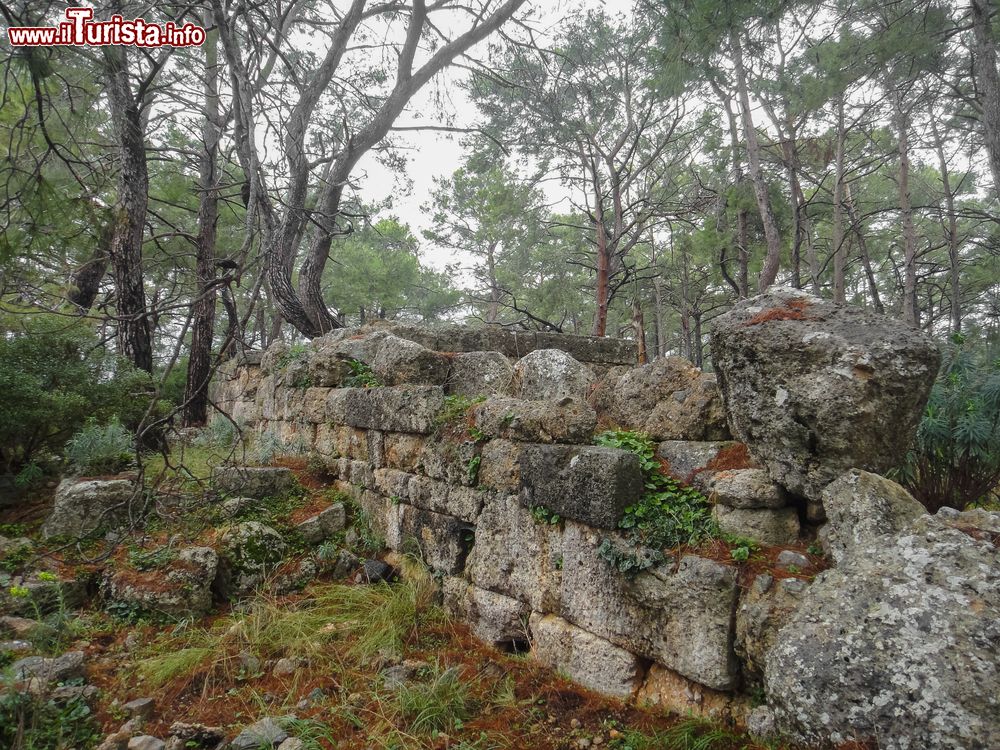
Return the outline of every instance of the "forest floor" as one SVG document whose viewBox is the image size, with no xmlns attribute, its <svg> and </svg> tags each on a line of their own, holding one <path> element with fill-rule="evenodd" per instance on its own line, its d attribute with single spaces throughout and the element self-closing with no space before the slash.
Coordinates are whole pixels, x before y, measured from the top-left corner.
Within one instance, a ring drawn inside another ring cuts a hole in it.
<svg viewBox="0 0 1000 750">
<path fill-rule="evenodd" d="M 788 745 L 760 745 L 734 727 L 610 699 L 585 690 L 523 654 L 501 652 L 476 640 L 465 625 L 448 618 L 438 606 L 437 584 L 419 564 L 400 557 L 392 560 L 404 573 L 399 583 L 370 585 L 323 574 L 301 592 L 279 597 L 262 588 L 254 597 L 221 607 L 204 620 L 175 622 L 123 611 L 114 615 L 90 605 L 78 612 L 64 612 L 60 635 L 47 645 L 47 653 L 86 652 L 86 681 L 101 691 L 92 703 L 92 734 L 74 736 L 80 750 L 119 729 L 127 717 L 126 702 L 151 697 L 157 709 L 141 728 L 145 734 L 166 738 L 174 721 L 220 728 L 227 739 L 263 717 L 274 717 L 290 735 L 304 741 L 301 750 L 424 748 L 446 750 L 609 748 L 613 750 L 774 750 Z M 286 521 L 325 501 L 325 483 L 301 464 L 293 464 L 306 493 L 294 505 L 279 508 Z M 31 503 L 0 515 L 0 528 L 31 534 L 46 511 L 45 493 Z M 154 549 L 178 530 L 164 527 L 130 543 L 130 551 Z M 190 544 L 207 541 L 216 530 L 192 520 L 185 533 Z M 58 568 L 84 575 L 89 566 L 63 553 Z M 746 568 L 774 569 L 765 549 Z M 120 548 L 103 565 L 124 565 L 128 556 Z M 58 744 L 24 744 L 30 750 L 57 748 Z M 729 559 L 729 550 L 719 549 L 718 557 Z"/>
</svg>

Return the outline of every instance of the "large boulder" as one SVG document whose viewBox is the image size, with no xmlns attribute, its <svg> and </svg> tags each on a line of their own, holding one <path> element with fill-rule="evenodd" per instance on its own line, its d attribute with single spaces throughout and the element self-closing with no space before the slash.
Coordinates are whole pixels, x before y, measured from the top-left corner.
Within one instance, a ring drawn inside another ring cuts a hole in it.
<svg viewBox="0 0 1000 750">
<path fill-rule="evenodd" d="M 53 510 L 42 526 L 42 537 L 47 538 L 59 536 L 75 538 L 85 537 L 101 529 L 113 528 L 128 523 L 132 512 L 140 510 L 142 498 L 141 492 L 137 492 L 134 482 L 128 479 L 65 479 L 57 486 Z"/>
<path fill-rule="evenodd" d="M 705 374 L 685 358 L 673 356 L 658 359 L 649 364 L 634 368 L 616 368 L 603 378 L 594 393 L 592 399 L 602 423 L 649 434 L 654 440 L 715 440 L 728 438 L 725 414 L 714 375 Z"/>
<path fill-rule="evenodd" d="M 852 467 L 881 473 L 901 463 L 941 363 L 939 350 L 931 337 L 903 323 L 853 307 L 841 306 L 798 290 L 780 287 L 742 303 L 713 321 L 711 353 L 734 437 L 748 445 L 752 457 L 766 468 L 772 478 L 791 492 L 816 500 L 825 485 Z"/>
<path fill-rule="evenodd" d="M 592 370 L 565 352 L 557 349 L 538 349 L 523 357 L 514 365 L 511 390 L 515 397 L 527 400 L 559 400 L 567 397 L 586 398 L 596 378 Z"/>
<path fill-rule="evenodd" d="M 937 517 L 923 515 L 891 533 L 864 533 L 843 549 L 837 567 L 818 576 L 765 659 L 765 691 L 778 730 L 797 740 L 823 746 L 869 741 L 886 750 L 995 747 L 1000 729 L 1000 555 L 994 535 L 969 528 L 956 529 Z M 833 515 L 831 524 L 855 523 L 850 516 Z M 834 528 L 836 539 L 850 539 L 845 528 Z M 890 513 L 901 520 L 906 511 Z M 883 500 L 899 502 L 887 494 Z"/>
</svg>

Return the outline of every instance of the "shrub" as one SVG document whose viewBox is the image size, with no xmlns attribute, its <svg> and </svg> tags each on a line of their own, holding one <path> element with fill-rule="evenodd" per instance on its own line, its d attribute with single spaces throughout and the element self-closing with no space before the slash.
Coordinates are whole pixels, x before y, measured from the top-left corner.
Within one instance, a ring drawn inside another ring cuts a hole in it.
<svg viewBox="0 0 1000 750">
<path fill-rule="evenodd" d="M 133 458 L 133 437 L 115 417 L 105 425 L 99 425 L 94 419 L 89 419 L 83 429 L 78 432 L 68 441 L 65 451 L 66 457 L 77 472 L 84 475 L 116 474 L 129 466 Z"/>
<path fill-rule="evenodd" d="M 46 451 L 58 453 L 69 438 L 91 417 L 103 424 L 116 415 L 124 425 L 131 427 L 139 423 L 151 404 L 153 390 L 150 376 L 120 361 L 102 349 L 98 338 L 86 322 L 75 318 L 34 314 L 0 316 L 0 428 L 0 472 L 15 472 Z"/>
<path fill-rule="evenodd" d="M 100 738 L 98 726 L 84 699 L 77 697 L 61 702 L 24 691 L 11 690 L 0 692 L 0 747 L 10 750 L 63 750 L 68 747 L 86 750 L 95 746 Z"/>
<path fill-rule="evenodd" d="M 961 339 L 956 339 L 945 357 L 941 372 L 933 388 L 912 449 L 897 476 L 903 485 L 932 513 L 946 505 L 960 510 L 987 498 L 1000 482 L 1000 360 L 964 347 Z"/>
</svg>

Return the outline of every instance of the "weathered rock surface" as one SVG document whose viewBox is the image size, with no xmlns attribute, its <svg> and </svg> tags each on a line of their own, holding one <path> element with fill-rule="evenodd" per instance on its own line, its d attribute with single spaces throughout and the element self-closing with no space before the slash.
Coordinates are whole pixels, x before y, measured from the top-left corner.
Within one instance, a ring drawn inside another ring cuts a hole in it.
<svg viewBox="0 0 1000 750">
<path fill-rule="evenodd" d="M 40 613 L 44 615 L 64 609 L 71 610 L 81 606 L 88 598 L 86 577 L 67 579 L 31 572 L 22 576 L 15 576 L 11 578 L 8 585 L 0 586 L 0 614 L 25 617 L 29 616 L 34 617 Z M 25 589 L 28 595 L 24 596 L 13 594 L 15 590 Z"/>
<path fill-rule="evenodd" d="M 267 717 L 260 720 L 241 731 L 229 744 L 230 750 L 262 750 L 262 748 L 277 747 L 290 736 L 273 718 Z"/>
<path fill-rule="evenodd" d="M 529 621 L 532 638 L 532 656 L 542 663 L 563 673 L 588 688 L 600 693 L 622 698 L 629 698 L 640 686 L 644 670 L 640 659 L 627 651 L 554 615 L 543 616 L 534 613 Z"/>
<path fill-rule="evenodd" d="M 633 454 L 619 449 L 591 446 L 527 445 L 522 451 L 520 461 L 520 473 L 522 485 L 521 502 L 527 508 L 543 507 L 563 517 L 580 521 L 594 527 L 616 529 L 626 507 L 638 501 L 643 491 L 643 482 L 639 458 Z"/>
<path fill-rule="evenodd" d="M 131 609 L 142 612 L 163 614 L 177 619 L 202 617 L 211 611 L 213 602 L 212 585 L 218 571 L 219 559 L 215 551 L 207 547 L 192 547 L 180 550 L 175 559 L 169 562 L 165 568 L 147 571 L 137 571 L 122 569 L 112 569 L 106 572 L 101 583 L 101 591 L 106 604 L 126 605 Z"/>
<path fill-rule="evenodd" d="M 282 467 L 261 467 L 239 466 L 237 467 L 218 467 L 213 474 L 213 483 L 218 491 L 225 494 L 232 494 L 255 499 L 283 496 L 294 489 L 297 483 L 294 475 L 290 469 Z"/>
<path fill-rule="evenodd" d="M 220 541 L 220 570 L 215 583 L 221 596 L 229 597 L 247 594 L 262 583 L 267 575 L 275 569 L 285 555 L 287 547 L 279 533 L 267 525 L 254 521 L 248 521 L 229 527 L 222 535 Z"/>
<path fill-rule="evenodd" d="M 473 540 L 474 531 L 470 525 L 455 517 L 417 508 L 411 505 L 400 503 L 389 507 L 386 540 L 387 547 L 394 551 L 417 554 L 433 573 L 453 575 L 461 572 Z"/>
<path fill-rule="evenodd" d="M 565 619 L 640 656 L 657 662 L 693 680 L 716 690 L 731 690 L 737 685 L 737 665 L 733 649 L 732 623 L 738 596 L 736 569 L 692 554 L 684 556 L 675 567 L 672 560 L 627 580 L 598 553 L 602 534 L 572 522 L 566 524 L 563 540 L 559 614 Z"/>
<path fill-rule="evenodd" d="M 445 387 L 449 395 L 458 395 L 472 398 L 506 392 L 510 387 L 513 376 L 513 369 L 509 360 L 502 353 L 494 351 L 470 352 L 456 354 L 451 361 L 451 368 Z"/>
<path fill-rule="evenodd" d="M 503 649 L 513 651 L 522 649 L 528 640 L 528 620 L 531 609 L 526 603 L 502 594 L 480 588 L 461 578 L 447 577 L 442 584 L 443 606 L 451 616 L 459 618 L 468 623 L 474 635 L 481 640 Z"/>
<path fill-rule="evenodd" d="M 382 384 L 388 386 L 407 384 L 440 385 L 447 381 L 450 368 L 449 360 L 439 352 L 432 351 L 418 344 L 390 334 L 381 341 L 376 354 L 371 364 L 371 369 Z"/>
<path fill-rule="evenodd" d="M 533 401 L 511 398 L 493 397 L 473 407 L 472 414 L 475 427 L 491 437 L 528 442 L 587 443 L 597 424 L 597 415 L 588 403 L 579 398 L 564 398 L 557 401 Z"/>
<path fill-rule="evenodd" d="M 705 686 L 687 679 L 673 671 L 654 663 L 650 667 L 644 682 L 636 697 L 638 703 L 656 706 L 682 716 L 692 715 L 712 718 L 717 720 L 742 719 L 748 709 L 748 698 L 739 694 L 709 689 Z"/>
<path fill-rule="evenodd" d="M 729 437 L 724 410 L 714 375 L 704 374 L 689 361 L 680 357 L 671 356 L 658 359 L 648 365 L 612 371 L 601 382 L 591 398 L 602 424 L 607 423 L 618 427 L 648 433 L 654 440 L 723 440 Z"/>
<path fill-rule="evenodd" d="M 142 505 L 141 495 L 137 495 L 134 483 L 127 479 L 100 479 L 82 480 L 70 478 L 62 481 L 56 489 L 53 511 L 42 526 L 42 537 L 47 538 L 62 536 L 78 538 L 86 536 L 102 529 L 114 528 L 128 522 L 131 512 L 140 512 Z"/>
<path fill-rule="evenodd" d="M 852 470 L 828 485 L 821 497 L 828 521 L 821 534 L 826 552 L 838 563 L 855 547 L 900 532 L 925 512 L 923 506 L 898 484 L 881 476 L 860 470 Z"/>
<path fill-rule="evenodd" d="M 317 514 L 298 523 L 296 528 L 307 544 L 318 544 L 330 538 L 345 528 L 346 522 L 346 510 L 343 503 L 334 503 Z"/>
<path fill-rule="evenodd" d="M 552 612 L 558 605 L 562 556 L 562 529 L 535 521 L 528 509 L 519 504 L 517 496 L 504 495 L 490 500 L 484 507 L 475 531 L 475 543 L 467 561 L 468 573 L 473 583 L 482 588 L 497 592 L 526 603 L 535 611 Z"/>
<path fill-rule="evenodd" d="M 735 648 L 747 675 L 758 681 L 763 677 L 765 657 L 778 641 L 779 633 L 797 609 L 809 587 L 805 580 L 797 578 L 775 580 L 770 574 L 762 573 L 755 577 L 749 588 L 742 596 L 737 610 Z"/>
<path fill-rule="evenodd" d="M 713 516 L 723 532 L 748 538 L 767 545 L 782 545 L 795 543 L 798 539 L 800 528 L 798 513 L 794 508 L 768 509 L 745 509 L 731 508 L 717 504 L 713 509 Z"/>
<path fill-rule="evenodd" d="M 432 432 L 435 426 L 435 419 L 444 404 L 444 392 L 440 386 L 396 386 L 392 387 L 358 388 L 344 388 L 331 391 L 327 404 L 327 418 L 335 422 L 359 428 L 424 434 Z"/>
<path fill-rule="evenodd" d="M 657 457 L 666 462 L 666 468 L 670 475 L 682 482 L 695 487 L 705 492 L 709 491 L 710 482 L 716 473 L 722 470 L 741 469 L 751 469 L 749 456 L 745 446 L 733 441 L 677 441 L 662 441 L 657 448 Z"/>
<path fill-rule="evenodd" d="M 752 456 L 766 468 L 772 478 L 791 492 L 814 499 L 818 498 L 824 486 L 851 467 L 882 473 L 898 464 L 904 455 L 938 370 L 941 355 L 931 337 L 900 322 L 853 307 L 839 306 L 798 290 L 774 287 L 768 293 L 740 303 L 712 323 L 712 354 L 734 437 L 748 445 Z"/>
<path fill-rule="evenodd" d="M 73 651 L 51 658 L 36 656 L 26 657 L 14 662 L 10 667 L 10 671 L 16 681 L 36 680 L 43 685 L 83 677 L 85 656 L 82 651 Z"/>
<path fill-rule="evenodd" d="M 558 349 L 538 349 L 523 357 L 514 365 L 511 392 L 515 397 L 527 400 L 550 400 L 557 401 L 567 397 L 585 399 L 596 379 L 592 370 L 565 352 Z"/>
<path fill-rule="evenodd" d="M 820 574 L 766 658 L 765 682 L 768 699 L 779 730 L 804 742 L 832 745 L 851 740 L 873 740 L 886 750 L 994 747 L 1000 732 L 1000 556 L 997 546 L 923 515 L 895 535 L 878 536 L 845 549 L 837 568 Z"/>
<path fill-rule="evenodd" d="M 741 470 L 727 470 L 716 472 L 708 482 L 708 492 L 718 504 L 741 509 L 766 508 L 777 509 L 786 505 L 786 495 L 782 488 L 773 482 L 764 470 L 756 469 L 743 469 Z"/>
</svg>

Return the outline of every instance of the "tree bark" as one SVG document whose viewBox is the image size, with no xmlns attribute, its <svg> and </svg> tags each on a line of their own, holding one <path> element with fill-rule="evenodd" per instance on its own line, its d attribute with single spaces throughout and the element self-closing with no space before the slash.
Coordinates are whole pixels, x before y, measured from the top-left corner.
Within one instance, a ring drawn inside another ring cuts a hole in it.
<svg viewBox="0 0 1000 750">
<path fill-rule="evenodd" d="M 858 242 L 859 249 L 869 288 L 869 292 L 874 310 L 880 314 L 885 314 L 885 309 L 880 294 L 877 281 L 875 277 L 863 227 L 855 209 L 851 192 L 850 183 L 845 183 L 844 188 L 844 203 L 852 225 L 852 230 Z"/>
<path fill-rule="evenodd" d="M 199 155 L 199 204 L 196 258 L 196 276 L 199 293 L 193 305 L 193 323 L 185 392 L 185 404 L 183 420 L 185 426 L 199 426 L 206 423 L 208 412 L 208 391 L 212 368 L 212 349 L 214 337 L 216 303 L 215 268 L 215 252 L 218 216 L 218 198 L 216 168 L 218 147 L 220 138 L 220 115 L 218 81 L 218 62 L 217 39 L 214 31 L 209 31 L 203 48 L 205 53 L 204 106 L 202 134 L 202 149 Z M 205 18 L 205 25 L 210 27 L 210 18 Z"/>
<path fill-rule="evenodd" d="M 143 283 L 142 252 L 145 219 L 148 206 L 148 174 L 144 138 L 139 109 L 131 88 L 126 48 L 118 46 L 102 47 L 108 97 L 119 157 L 118 193 L 109 252 L 116 290 L 117 314 L 117 341 L 119 353 L 136 367 L 151 373 L 153 368 L 151 335 Z"/>
<path fill-rule="evenodd" d="M 843 200 L 845 171 L 845 163 L 844 146 L 845 142 L 844 121 L 844 96 L 842 92 L 837 101 L 837 129 L 835 153 L 835 179 L 833 195 L 832 239 L 833 261 L 833 302 L 840 304 L 846 304 L 846 245 L 845 241 Z"/>
<path fill-rule="evenodd" d="M 898 177 L 898 190 L 904 249 L 902 316 L 906 322 L 916 327 L 920 324 L 916 295 L 916 266 L 917 244 L 909 182 L 910 171 L 909 124 L 909 115 L 904 106 L 900 92 L 894 89 L 891 93 L 894 109 L 894 118 L 897 131 L 899 164 Z"/>
<path fill-rule="evenodd" d="M 950 303 L 949 313 L 951 333 L 960 333 L 962 320 L 958 223 L 955 202 L 955 195 L 952 189 L 949 168 L 944 149 L 944 140 L 937 125 L 934 113 L 930 114 L 931 132 L 934 139 L 935 149 L 938 159 L 944 196 L 946 216 L 945 229 L 949 260 L 949 270 L 948 274 Z"/>
<path fill-rule="evenodd" d="M 88 260 L 73 272 L 67 297 L 68 301 L 73 304 L 81 315 L 90 311 L 94 304 L 100 289 L 100 285 L 107 272 L 110 261 L 108 249 L 113 236 L 114 224 L 109 221 L 101 224 L 98 229 L 96 247 Z"/>
<path fill-rule="evenodd" d="M 991 17 L 993 4 L 988 0 L 970 0 L 974 42 L 973 55 L 973 70 L 976 80 L 976 88 L 980 92 L 979 103 L 981 110 L 979 118 L 991 172 L 994 183 L 994 197 L 1000 197 L 1000 74 L 997 67 L 997 53 L 992 31 Z"/>
<path fill-rule="evenodd" d="M 748 158 L 749 170 L 768 248 L 758 282 L 759 291 L 764 292 L 776 279 L 780 264 L 781 243 L 777 225 L 770 202 L 767 185 L 761 172 L 760 148 L 750 109 L 749 93 L 741 43 L 738 30 L 731 33 L 737 85 Z"/>
</svg>

